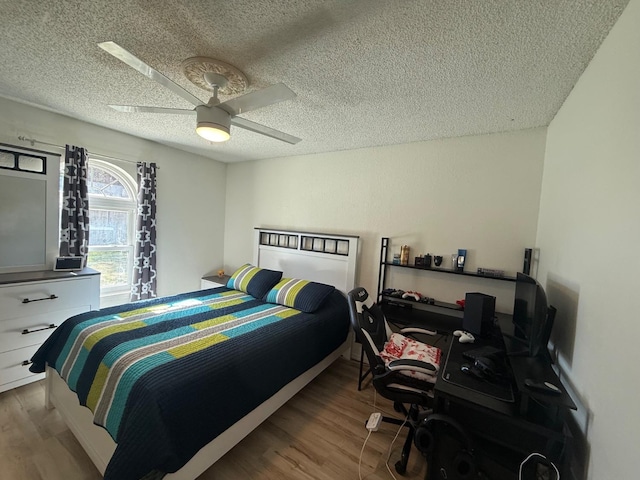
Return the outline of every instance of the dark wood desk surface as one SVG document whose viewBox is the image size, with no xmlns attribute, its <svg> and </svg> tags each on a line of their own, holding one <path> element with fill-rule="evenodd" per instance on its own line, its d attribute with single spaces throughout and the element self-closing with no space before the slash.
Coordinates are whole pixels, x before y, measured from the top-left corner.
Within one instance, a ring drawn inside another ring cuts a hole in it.
<svg viewBox="0 0 640 480">
<path fill-rule="evenodd" d="M 554 383 L 564 388 L 548 363 L 539 359 L 523 357 L 506 357 L 514 378 L 513 384 L 514 402 L 503 401 L 473 389 L 474 377 L 469 376 L 469 387 L 464 386 L 465 375 L 456 377 L 456 384 L 443 378 L 447 371 L 447 363 L 453 362 L 452 368 L 460 369 L 459 364 L 471 362 L 463 356 L 463 352 L 489 344 L 496 347 L 502 340 L 501 330 L 497 329 L 493 339 L 479 339 L 473 344 L 460 344 L 457 337 L 449 336 L 447 355 L 443 360 L 434 389 L 434 411 L 455 418 L 474 439 L 479 458 L 491 458 L 507 470 L 502 472 L 491 468 L 489 463 L 482 468 L 489 478 L 518 479 L 518 465 L 532 451 L 542 452 L 560 468 L 564 476 L 568 475 L 570 453 L 572 449 L 572 438 L 565 422 L 565 414 L 573 403 L 568 395 L 536 394 L 535 401 L 531 402 L 531 395 L 522 392 L 525 375 L 531 375 L 534 370 L 548 380 L 553 373 Z M 429 462 L 429 475 L 437 476 L 437 466 L 444 460 L 440 458 Z"/>
<path fill-rule="evenodd" d="M 530 399 L 541 403 L 563 408 L 576 410 L 577 407 L 554 370 L 550 361 L 543 357 L 512 356 L 509 359 L 517 389 L 520 394 L 521 412 L 526 411 Z M 562 394 L 556 395 L 529 389 L 524 383 L 526 379 L 530 379 L 537 383 L 549 382 L 560 388 Z M 513 327 L 511 321 L 511 316 L 499 316 L 498 321 L 501 332 L 509 335 L 513 333 Z M 505 346 L 508 352 L 517 350 L 522 347 L 509 337 L 504 337 Z"/>
<path fill-rule="evenodd" d="M 532 451 L 544 452 L 561 470 L 563 477 L 568 475 L 572 443 L 571 435 L 565 424 L 565 415 L 569 408 L 576 407 L 547 360 L 536 358 L 507 356 L 508 364 L 513 374 L 514 402 L 504 401 L 463 386 L 457 381 L 453 383 L 444 379 L 447 362 L 470 363 L 462 354 L 466 350 L 480 347 L 488 343 L 509 351 L 510 345 L 505 344 L 501 328 L 508 328 L 511 324 L 511 315 L 497 313 L 498 322 L 492 339 L 477 338 L 475 344 L 462 344 L 450 333 L 462 328 L 462 317 L 459 312 L 435 309 L 412 308 L 383 304 L 383 309 L 389 322 L 397 327 L 413 325 L 437 331 L 439 335 L 419 339 L 443 349 L 443 357 L 437 381 L 434 387 L 434 411 L 455 418 L 471 434 L 480 459 L 494 459 L 493 468 L 490 462 L 481 466 L 484 472 L 490 472 L 489 478 L 517 479 L 519 463 Z M 539 381 L 550 381 L 562 388 L 562 395 L 545 394 L 527 390 L 523 383 L 527 377 Z M 435 478 L 442 462 L 447 460 L 434 455 L 428 462 L 428 475 Z M 504 470 L 496 469 L 495 465 L 501 465 Z"/>
<path fill-rule="evenodd" d="M 491 410 L 500 414 L 512 416 L 517 414 L 517 404 L 513 401 L 511 402 L 498 399 L 475 390 L 472 386 L 474 378 L 470 376 L 468 386 L 460 382 L 453 383 L 444 379 L 448 367 L 451 363 L 454 368 L 459 369 L 461 364 L 470 363 L 470 361 L 462 356 L 462 352 L 471 349 L 478 348 L 481 344 L 460 344 L 457 337 L 450 336 L 446 352 L 443 349 L 443 357 L 437 380 L 434 389 L 435 394 L 444 397 L 463 401 L 480 408 Z"/>
<path fill-rule="evenodd" d="M 513 373 L 515 402 L 505 402 L 475 391 L 470 387 L 461 386 L 446 381 L 442 377 L 446 364 L 442 363 L 435 389 L 436 393 L 457 398 L 494 411 L 509 415 L 523 415 L 528 409 L 530 399 L 543 404 L 568 409 L 576 409 L 575 404 L 557 376 L 550 363 L 544 359 L 527 357 L 509 356 L 508 362 Z M 394 304 L 382 303 L 383 310 L 389 322 L 399 327 L 413 325 L 433 330 L 444 336 L 424 339 L 426 343 L 434 344 L 443 350 L 443 362 L 447 361 L 451 341 L 457 341 L 457 337 L 448 337 L 453 331 L 462 329 L 462 310 L 434 307 L 416 306 L 409 304 L 402 306 L 403 302 L 393 302 Z M 456 348 L 457 354 L 450 360 L 460 364 L 470 362 L 461 357 L 461 352 L 467 349 L 477 348 L 486 344 L 493 344 L 510 352 L 510 341 L 502 337 L 501 332 L 509 332 L 512 315 L 496 312 L 497 324 L 493 339 L 478 338 L 474 344 L 467 344 L 462 348 Z M 558 386 L 562 392 L 560 396 L 528 389 L 524 384 L 526 378 L 539 382 L 548 381 Z"/>
</svg>

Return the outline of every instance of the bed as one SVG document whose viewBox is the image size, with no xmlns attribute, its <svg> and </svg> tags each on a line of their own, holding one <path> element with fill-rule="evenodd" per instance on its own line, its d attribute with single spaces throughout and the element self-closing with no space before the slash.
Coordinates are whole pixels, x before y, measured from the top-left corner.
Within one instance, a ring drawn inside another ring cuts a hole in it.
<svg viewBox="0 0 640 480">
<path fill-rule="evenodd" d="M 34 358 L 34 368 L 46 368 L 47 404 L 57 409 L 105 479 L 123 480 L 144 478 L 193 479 L 197 477 L 342 354 L 347 356 L 350 343 L 348 311 L 344 294 L 353 287 L 358 249 L 357 237 L 256 228 L 253 264 L 240 269 L 232 278 L 233 285 L 130 304 L 87 313 L 70 318 L 58 328 Z M 270 278 L 268 291 L 256 280 L 273 271 L 282 272 L 275 284 Z"/>
</svg>

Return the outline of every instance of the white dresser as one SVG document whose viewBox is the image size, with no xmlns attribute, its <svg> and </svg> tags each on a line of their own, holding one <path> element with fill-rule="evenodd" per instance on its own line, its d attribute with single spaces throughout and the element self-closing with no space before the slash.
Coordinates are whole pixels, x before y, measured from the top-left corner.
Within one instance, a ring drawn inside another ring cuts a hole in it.
<svg viewBox="0 0 640 480">
<path fill-rule="evenodd" d="M 30 358 L 61 322 L 71 316 L 91 310 L 99 310 L 100 298 L 100 275 L 97 271 L 87 268 L 81 271 L 72 273 L 47 271 L 0 274 L 0 392 L 44 378 L 44 374 L 34 374 L 29 371 Z"/>
</svg>

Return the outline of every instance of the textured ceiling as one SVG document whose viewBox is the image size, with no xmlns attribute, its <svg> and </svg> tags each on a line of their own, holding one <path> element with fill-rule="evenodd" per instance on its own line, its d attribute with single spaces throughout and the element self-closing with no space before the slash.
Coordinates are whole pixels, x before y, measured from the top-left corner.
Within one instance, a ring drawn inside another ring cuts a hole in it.
<svg viewBox="0 0 640 480">
<path fill-rule="evenodd" d="M 28 1 L 0 0 L 0 96 L 37 105 L 75 118 L 227 162 L 350 149 L 511 130 L 548 125 L 629 0 L 336 0 L 330 1 L 238 0 Z M 297 99 L 247 113 L 243 117 L 302 138 L 299 144 L 291 145 L 232 126 L 232 139 L 224 144 L 211 144 L 195 134 L 195 120 L 191 116 L 116 112 L 107 107 L 107 103 L 192 108 L 186 101 L 102 51 L 96 44 L 111 39 L 206 102 L 209 95 L 188 82 L 181 72 L 180 63 L 191 56 L 211 56 L 236 66 L 249 78 L 249 92 L 282 81 L 298 94 Z"/>
</svg>

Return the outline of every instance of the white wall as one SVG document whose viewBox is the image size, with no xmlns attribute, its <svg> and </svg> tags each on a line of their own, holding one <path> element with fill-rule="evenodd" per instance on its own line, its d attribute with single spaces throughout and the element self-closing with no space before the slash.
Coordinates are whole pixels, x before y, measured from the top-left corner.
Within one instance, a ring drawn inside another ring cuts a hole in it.
<svg viewBox="0 0 640 480">
<path fill-rule="evenodd" d="M 223 237 L 226 165 L 219 162 L 70 118 L 0 98 L 0 142 L 16 145 L 29 146 L 28 142 L 19 141 L 18 136 L 24 136 L 60 145 L 67 143 L 85 146 L 92 152 L 132 161 L 156 162 L 159 167 L 157 178 L 157 193 L 158 295 L 168 295 L 199 288 L 201 276 L 217 270 L 223 263 Z M 135 163 L 113 162 L 127 171 L 135 178 Z M 51 147 L 37 145 L 33 147 L 51 151 Z"/>
<path fill-rule="evenodd" d="M 586 414 L 589 420 L 581 427 L 586 436 L 577 442 L 585 469 L 592 480 L 639 478 L 640 421 L 638 369 L 640 328 L 638 317 L 640 222 L 640 0 L 631 1 L 549 127 L 545 159 L 537 243 L 541 250 L 540 277 L 546 280 L 548 299 L 558 307 L 557 328 L 553 338 L 559 350 L 560 366 L 582 403 L 578 417 Z"/>
<path fill-rule="evenodd" d="M 403 244 L 411 245 L 413 255 L 427 252 L 449 256 L 460 248 L 468 248 L 467 270 L 475 271 L 478 266 L 508 270 L 511 274 L 522 269 L 524 247 L 533 247 L 535 240 L 545 139 L 545 128 L 508 133 L 467 137 L 409 144 L 240 163 L 228 165 L 225 237 L 225 266 L 229 272 L 252 258 L 252 230 L 257 226 L 300 229 L 315 232 L 358 234 L 363 241 L 357 282 L 375 294 L 381 236 L 391 237 L 394 252 Z M 499 309 L 511 312 L 513 297 L 513 283 L 499 281 L 413 271 L 419 275 L 397 276 L 391 279 L 392 287 L 419 291 L 425 295 L 452 302 L 463 297 L 466 291 L 479 291 L 496 295 Z"/>
</svg>

